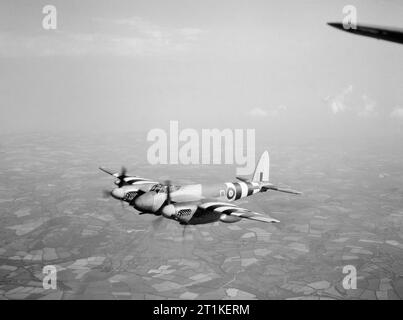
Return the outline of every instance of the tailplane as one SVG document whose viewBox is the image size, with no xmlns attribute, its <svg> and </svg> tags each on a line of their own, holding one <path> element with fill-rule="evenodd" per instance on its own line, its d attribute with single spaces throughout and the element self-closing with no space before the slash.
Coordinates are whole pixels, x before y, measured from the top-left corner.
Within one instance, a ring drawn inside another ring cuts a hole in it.
<svg viewBox="0 0 403 320">
<path fill-rule="evenodd" d="M 256 167 L 253 175 L 252 182 L 258 182 L 260 185 L 260 190 L 263 192 L 270 190 L 272 190 L 286 193 L 297 194 L 301 194 L 301 192 L 292 189 L 279 187 L 269 182 L 270 164 L 269 155 L 268 151 L 264 151 L 259 160 Z"/>
</svg>

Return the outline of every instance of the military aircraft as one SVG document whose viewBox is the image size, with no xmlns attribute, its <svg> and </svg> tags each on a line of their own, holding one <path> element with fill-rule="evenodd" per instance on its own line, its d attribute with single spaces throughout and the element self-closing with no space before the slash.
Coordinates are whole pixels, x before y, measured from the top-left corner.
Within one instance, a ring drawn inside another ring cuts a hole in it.
<svg viewBox="0 0 403 320">
<path fill-rule="evenodd" d="M 345 31 L 354 34 L 369 37 L 380 39 L 387 41 L 403 44 L 403 30 L 396 28 L 384 27 L 369 25 L 360 24 L 362 25 L 357 25 L 355 29 L 353 28 L 344 28 L 343 24 L 338 22 L 329 22 L 328 25 L 337 29 Z"/>
<path fill-rule="evenodd" d="M 193 225 L 210 223 L 218 221 L 229 223 L 237 222 L 243 219 L 247 219 L 270 223 L 280 222 L 266 215 L 239 207 L 231 202 L 262 192 L 271 190 L 294 194 L 301 194 L 301 192 L 276 186 L 269 182 L 269 153 L 265 151 L 258 162 L 251 180 L 239 177 L 237 182 L 229 182 L 218 184 L 196 184 L 180 186 L 173 185 L 168 181 L 161 183 L 148 179 L 126 175 L 126 169 L 122 168 L 121 173 L 114 173 L 101 167 L 100 170 L 116 177 L 115 184 L 118 186 L 111 191 L 104 191 L 104 195 L 126 202 L 142 214 L 146 213 L 174 220 L 184 225 Z"/>
</svg>

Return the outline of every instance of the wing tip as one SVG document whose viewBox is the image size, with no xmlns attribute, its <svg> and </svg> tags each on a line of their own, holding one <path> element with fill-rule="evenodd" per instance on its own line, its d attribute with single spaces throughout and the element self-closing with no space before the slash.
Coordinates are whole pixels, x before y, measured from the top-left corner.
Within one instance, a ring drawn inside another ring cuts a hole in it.
<svg viewBox="0 0 403 320">
<path fill-rule="evenodd" d="M 115 174 L 109 170 L 101 166 L 99 166 L 98 169 L 105 173 L 106 173 L 110 175 L 114 176 Z"/>
</svg>

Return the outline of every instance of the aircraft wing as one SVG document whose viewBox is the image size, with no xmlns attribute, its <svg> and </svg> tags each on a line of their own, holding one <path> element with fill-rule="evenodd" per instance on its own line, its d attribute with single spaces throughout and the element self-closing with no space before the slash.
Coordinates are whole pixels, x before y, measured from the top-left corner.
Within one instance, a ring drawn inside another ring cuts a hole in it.
<svg viewBox="0 0 403 320">
<path fill-rule="evenodd" d="M 110 170 L 103 167 L 99 167 L 100 170 L 106 173 L 115 177 L 118 177 L 119 175 L 119 173 L 115 173 Z"/>
<path fill-rule="evenodd" d="M 259 213 L 243 208 L 239 207 L 234 204 L 225 202 L 209 201 L 201 204 L 199 206 L 200 209 L 216 213 L 221 213 L 230 216 L 238 217 L 253 220 L 269 223 L 276 223 L 281 221 L 270 217 L 264 214 Z"/>
<path fill-rule="evenodd" d="M 344 29 L 343 24 L 336 22 L 331 22 L 327 24 L 340 30 L 344 31 L 358 35 L 380 39 L 387 41 L 403 44 L 403 30 L 395 28 L 375 26 L 371 25 L 363 25 L 365 24 L 357 25 L 357 29 Z"/>
</svg>

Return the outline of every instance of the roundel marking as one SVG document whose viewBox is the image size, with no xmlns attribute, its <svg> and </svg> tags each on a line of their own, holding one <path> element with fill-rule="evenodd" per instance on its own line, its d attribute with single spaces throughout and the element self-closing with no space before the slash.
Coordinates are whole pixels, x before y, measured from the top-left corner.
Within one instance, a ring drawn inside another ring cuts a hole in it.
<svg viewBox="0 0 403 320">
<path fill-rule="evenodd" d="M 227 184 L 227 191 L 226 196 L 227 194 L 227 199 L 231 200 L 235 199 L 236 193 L 235 187 L 231 184 Z"/>
</svg>

